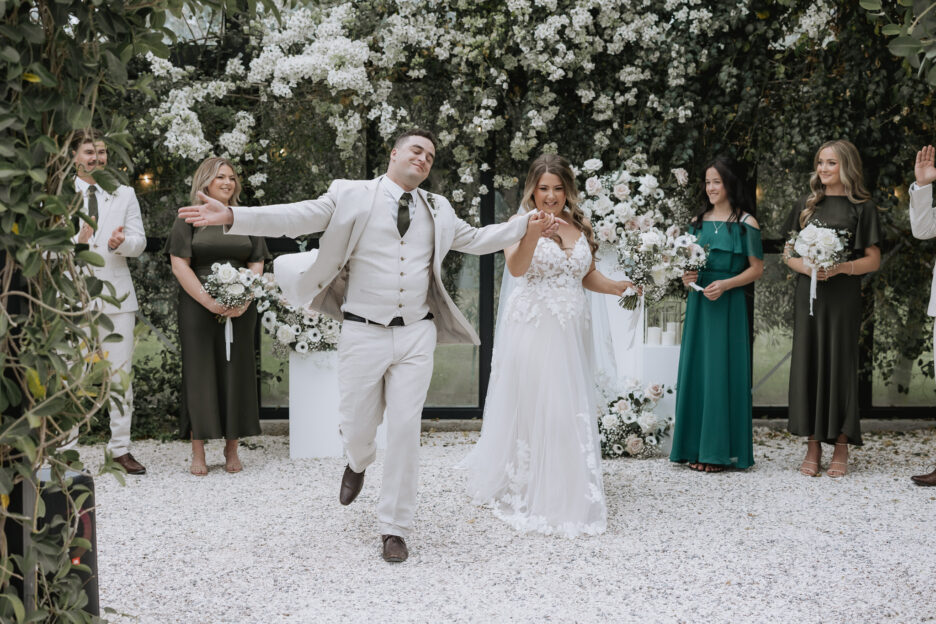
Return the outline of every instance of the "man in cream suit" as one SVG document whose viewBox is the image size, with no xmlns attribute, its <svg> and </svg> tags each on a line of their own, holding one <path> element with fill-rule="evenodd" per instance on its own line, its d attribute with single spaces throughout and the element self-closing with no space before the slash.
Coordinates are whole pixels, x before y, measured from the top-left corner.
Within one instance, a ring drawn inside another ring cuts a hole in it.
<svg viewBox="0 0 936 624">
<path fill-rule="evenodd" d="M 109 193 L 95 183 L 92 172 L 107 165 L 107 150 L 101 134 L 96 129 L 77 134 L 71 145 L 76 171 L 75 188 L 83 196 L 84 211 L 97 226 L 93 228 L 83 221 L 75 242 L 86 244 L 105 261 L 104 267 L 91 267 L 93 276 L 113 284 L 118 299 L 125 296 L 119 308 L 108 302 L 102 302 L 101 311 L 113 322 L 113 331 L 122 337 L 122 341 L 105 343 L 104 347 L 115 370 L 123 370 L 130 376 L 134 339 L 133 334 L 137 301 L 126 259 L 139 256 L 145 248 L 146 242 L 139 205 L 133 189 L 127 186 L 119 186 L 114 193 Z M 122 409 L 112 402 L 109 413 L 111 433 L 108 449 L 128 474 L 141 475 L 147 471 L 130 453 L 130 440 L 132 416 L 132 388 L 128 384 Z"/>
<path fill-rule="evenodd" d="M 933 146 L 927 146 L 917 153 L 915 168 L 915 182 L 910 185 L 910 204 L 909 211 L 912 233 L 917 239 L 928 239 L 936 237 L 936 208 L 933 204 L 933 183 L 936 179 L 936 166 L 934 162 L 936 151 Z M 936 468 L 931 473 L 910 477 L 916 484 L 924 486 L 936 486 Z M 928 312 L 929 316 L 936 316 L 936 267 L 934 267 L 933 280 L 931 287 L 931 294 Z M 936 324 L 934 324 L 934 358 L 936 358 Z"/>
<path fill-rule="evenodd" d="M 503 224 L 474 228 L 458 218 L 446 198 L 417 188 L 429 174 L 435 155 L 436 140 L 430 132 L 414 128 L 398 137 L 392 150 L 386 175 L 367 181 L 336 180 L 319 199 L 257 208 L 226 207 L 199 193 L 205 204 L 179 209 L 180 216 L 193 225 L 229 225 L 228 233 L 278 237 L 323 231 L 314 262 L 306 262 L 289 280 L 278 274 L 284 291 L 293 303 L 307 304 L 344 321 L 339 346 L 340 431 L 348 461 L 342 480 L 339 497 L 343 506 L 351 503 L 363 487 L 364 471 L 376 458 L 375 436 L 379 424 L 386 417 L 388 438 L 382 486 L 377 510 L 384 560 L 398 563 L 409 557 L 405 541 L 412 528 L 416 502 L 418 459 L 421 413 L 432 374 L 434 349 L 437 342 L 479 344 L 479 338 L 443 288 L 441 261 L 450 249 L 473 254 L 493 253 L 527 236 L 549 235 L 559 226 L 553 218 L 540 212 Z"/>
</svg>

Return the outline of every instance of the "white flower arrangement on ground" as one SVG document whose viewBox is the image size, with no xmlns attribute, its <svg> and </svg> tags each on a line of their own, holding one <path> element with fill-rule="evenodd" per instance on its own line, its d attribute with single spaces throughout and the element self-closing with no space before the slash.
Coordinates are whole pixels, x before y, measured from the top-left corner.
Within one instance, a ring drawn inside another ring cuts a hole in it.
<svg viewBox="0 0 936 624">
<path fill-rule="evenodd" d="M 645 386 L 638 380 L 629 379 L 624 382 L 624 387 L 611 398 L 606 393 L 606 403 L 599 408 L 598 425 L 602 456 L 606 458 L 614 458 L 626 456 L 646 458 L 656 454 L 664 437 L 669 435 L 673 422 L 673 417 L 662 417 L 655 412 L 658 403 L 665 394 L 673 393 L 671 389 L 659 384 L 650 384 Z"/>
<path fill-rule="evenodd" d="M 264 274 L 263 279 L 263 292 L 258 301 L 258 311 L 261 315 L 261 326 L 273 337 L 273 351 L 277 356 L 285 358 L 292 352 L 303 354 L 313 351 L 336 351 L 341 326 L 338 321 L 326 315 L 310 310 L 298 308 L 287 303 L 274 279 L 272 274 Z"/>
<path fill-rule="evenodd" d="M 221 305 L 228 308 L 238 308 L 248 303 L 262 293 L 262 281 L 259 275 L 245 267 L 235 268 L 229 263 L 214 263 L 211 267 L 211 271 L 204 284 L 203 289 Z"/>
<path fill-rule="evenodd" d="M 811 269 L 810 298 L 810 315 L 813 316 L 813 302 L 817 296 L 817 269 L 829 269 L 846 258 L 850 233 L 846 230 L 837 230 L 825 227 L 819 222 L 813 221 L 787 242 L 792 248 L 791 256 L 803 258 L 805 265 Z"/>
</svg>

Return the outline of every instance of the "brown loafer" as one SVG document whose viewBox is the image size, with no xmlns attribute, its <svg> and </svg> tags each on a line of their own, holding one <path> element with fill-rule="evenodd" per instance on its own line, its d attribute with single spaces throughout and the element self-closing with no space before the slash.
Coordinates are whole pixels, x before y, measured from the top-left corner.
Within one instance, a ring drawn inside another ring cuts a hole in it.
<svg viewBox="0 0 936 624">
<path fill-rule="evenodd" d="M 114 457 L 114 461 L 122 467 L 128 475 L 141 475 L 146 474 L 146 468 L 136 460 L 129 452 L 118 457 Z"/>
<path fill-rule="evenodd" d="M 350 469 L 350 466 L 346 466 L 341 483 L 339 498 L 341 505 L 349 505 L 354 501 L 362 489 L 364 480 L 364 471 L 357 473 Z"/>
<path fill-rule="evenodd" d="M 384 560 L 388 562 L 397 563 L 405 561 L 408 557 L 408 550 L 403 538 L 395 535 L 382 535 L 383 549 L 382 555 Z"/>
<path fill-rule="evenodd" d="M 936 468 L 932 472 L 924 475 L 911 476 L 912 481 L 918 485 L 923 486 L 936 486 Z"/>
</svg>

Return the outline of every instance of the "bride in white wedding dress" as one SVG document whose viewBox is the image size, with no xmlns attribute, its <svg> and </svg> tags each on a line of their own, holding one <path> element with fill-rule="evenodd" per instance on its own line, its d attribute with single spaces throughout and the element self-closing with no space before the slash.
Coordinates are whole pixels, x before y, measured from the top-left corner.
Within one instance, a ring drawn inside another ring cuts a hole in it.
<svg viewBox="0 0 936 624">
<path fill-rule="evenodd" d="M 563 220 L 555 237 L 525 240 L 505 250 L 507 268 L 518 283 L 502 299 L 490 381 L 484 412 L 481 439 L 461 465 L 468 469 L 468 492 L 476 504 L 491 505 L 495 514 L 519 530 L 571 536 L 602 533 L 607 525 L 597 428 L 595 362 L 589 301 L 584 289 L 620 296 L 632 283 L 611 280 L 595 269 L 594 255 L 597 248 L 592 229 L 578 205 L 579 197 L 570 163 L 556 154 L 543 154 L 531 164 L 521 202 L 522 209 L 546 211 Z"/>
</svg>

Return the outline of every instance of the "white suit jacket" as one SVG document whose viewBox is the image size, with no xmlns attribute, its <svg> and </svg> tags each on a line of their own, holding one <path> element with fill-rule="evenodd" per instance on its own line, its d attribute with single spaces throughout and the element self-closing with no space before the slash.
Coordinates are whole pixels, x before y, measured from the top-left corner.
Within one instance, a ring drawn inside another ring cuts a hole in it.
<svg viewBox="0 0 936 624">
<path fill-rule="evenodd" d="M 107 314 L 138 311 L 138 303 L 126 259 L 130 257 L 138 257 L 147 246 L 139 204 L 133 189 L 127 186 L 119 186 L 113 194 L 98 190 L 98 228 L 88 243 L 90 250 L 101 256 L 106 264 L 102 267 L 89 267 L 95 277 L 109 282 L 114 286 L 117 298 L 127 295 L 118 308 L 107 302 L 103 302 L 102 311 Z M 124 225 L 125 240 L 118 248 L 112 251 L 108 247 L 108 242 L 114 229 Z"/>
<path fill-rule="evenodd" d="M 914 181 L 910 187 L 910 204 L 909 213 L 912 232 L 917 239 L 928 239 L 936 237 L 936 206 L 933 205 L 932 184 L 919 188 Z M 934 266 L 930 300 L 927 313 L 931 316 L 936 316 L 936 266 Z"/>
<path fill-rule="evenodd" d="M 379 189 L 379 178 L 366 181 L 336 180 L 319 199 L 261 207 L 232 207 L 235 222 L 225 230 L 232 234 L 247 234 L 274 237 L 322 232 L 318 250 L 277 258 L 277 280 L 292 303 L 312 308 L 340 319 L 347 278 L 346 265 L 375 206 L 383 207 L 383 196 Z M 458 218 L 447 199 L 417 188 L 417 192 L 430 208 L 434 226 L 434 249 L 427 304 L 435 319 L 439 343 L 480 343 L 477 334 L 452 301 L 442 283 L 442 260 L 450 250 L 479 255 L 498 251 L 520 240 L 526 231 L 528 217 L 477 229 Z M 281 260 L 287 261 L 288 271 L 280 271 Z"/>
</svg>

